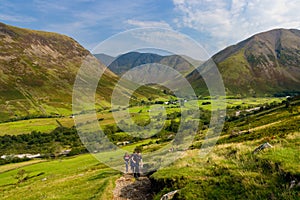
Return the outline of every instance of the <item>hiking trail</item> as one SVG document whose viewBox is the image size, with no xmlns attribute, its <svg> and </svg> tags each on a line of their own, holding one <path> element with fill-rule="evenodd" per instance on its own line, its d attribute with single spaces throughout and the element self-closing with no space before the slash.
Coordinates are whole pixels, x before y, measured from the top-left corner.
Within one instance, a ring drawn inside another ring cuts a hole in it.
<svg viewBox="0 0 300 200">
<path fill-rule="evenodd" d="M 137 180 L 130 174 L 124 174 L 123 176 L 116 180 L 116 186 L 113 192 L 113 200 L 152 200 L 151 183 L 148 177 L 144 176 L 139 177 Z"/>
</svg>

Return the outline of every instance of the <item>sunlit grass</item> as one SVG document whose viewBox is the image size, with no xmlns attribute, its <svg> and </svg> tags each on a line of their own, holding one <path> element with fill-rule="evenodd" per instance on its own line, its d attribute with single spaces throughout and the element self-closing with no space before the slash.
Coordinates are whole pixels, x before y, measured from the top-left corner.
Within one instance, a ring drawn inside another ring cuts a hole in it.
<svg viewBox="0 0 300 200">
<path fill-rule="evenodd" d="M 273 189 L 274 195 L 289 198 L 295 197 L 296 193 L 291 193 L 283 186 L 277 186 L 276 181 L 284 175 L 279 173 L 291 173 L 293 175 L 300 175 L 300 170 L 299 165 L 300 161 L 299 156 L 299 146 L 295 145 L 299 139 L 293 137 L 283 145 L 279 143 L 275 144 L 273 148 L 265 150 L 256 155 L 251 152 L 257 147 L 256 141 L 234 144 L 230 143 L 215 146 L 213 150 L 204 159 L 199 156 L 200 150 L 195 150 L 187 151 L 185 157 L 178 160 L 169 167 L 160 170 L 151 176 L 161 184 L 162 190 L 154 199 L 158 199 L 162 194 L 176 189 L 180 189 L 180 198 L 191 199 L 230 199 L 239 198 L 243 196 L 252 199 L 257 198 L 258 193 L 262 199 L 267 197 Z M 289 180 L 285 183 L 289 186 Z M 277 193 L 280 190 L 282 194 Z M 277 168 L 279 166 L 281 172 Z"/>
<path fill-rule="evenodd" d="M 10 135 L 27 134 L 32 132 L 33 131 L 38 131 L 47 133 L 50 132 L 60 125 L 55 121 L 57 120 L 64 126 L 69 127 L 73 126 L 74 122 L 75 121 L 71 118 L 66 117 L 68 118 L 47 118 L 33 119 L 17 121 L 14 122 L 0 123 L 0 136 L 5 134 Z"/>
<path fill-rule="evenodd" d="M 40 162 L 44 162 L 46 160 L 39 159 L 35 159 L 37 160 L 32 160 L 18 163 L 14 163 L 3 165 L 0 166 L 0 173 L 1 173 L 11 170 L 23 167 L 29 165 L 35 164 Z"/>
<path fill-rule="evenodd" d="M 119 172 L 111 169 L 102 164 L 91 155 L 87 154 L 71 158 L 51 161 L 34 164 L 11 170 L 0 174 L 0 192 L 1 190 L 0 199 L 40 199 L 44 198 L 49 199 L 90 199 L 94 198 L 99 199 L 112 199 L 112 191 L 114 187 L 114 181 L 120 176 Z M 29 175 L 29 179 L 21 183 L 16 186 L 17 179 L 15 177 L 17 173 L 21 169 L 25 170 Z"/>
</svg>

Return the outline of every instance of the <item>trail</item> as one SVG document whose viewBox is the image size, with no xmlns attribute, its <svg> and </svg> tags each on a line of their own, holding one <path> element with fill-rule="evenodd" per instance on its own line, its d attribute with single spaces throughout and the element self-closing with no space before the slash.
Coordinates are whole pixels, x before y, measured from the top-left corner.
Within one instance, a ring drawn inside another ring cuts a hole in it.
<svg viewBox="0 0 300 200">
<path fill-rule="evenodd" d="M 152 198 L 151 187 L 151 183 L 148 177 L 144 176 L 143 176 L 136 180 L 132 175 L 128 174 L 124 174 L 123 176 L 116 180 L 116 186 L 113 192 L 114 198 L 113 196 L 113 200 L 151 200 Z"/>
</svg>

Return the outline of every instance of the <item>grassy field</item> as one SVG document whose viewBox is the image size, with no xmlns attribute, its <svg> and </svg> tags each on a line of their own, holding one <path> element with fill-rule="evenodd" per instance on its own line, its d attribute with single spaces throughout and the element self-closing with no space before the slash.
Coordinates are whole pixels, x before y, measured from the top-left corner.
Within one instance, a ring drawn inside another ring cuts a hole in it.
<svg viewBox="0 0 300 200">
<path fill-rule="evenodd" d="M 19 167 L 0 173 L 0 198 L 3 199 L 77 199 L 111 199 L 115 181 L 121 174 L 117 171 L 113 170 L 102 164 L 91 155 L 86 154 L 72 158 L 59 160 L 49 161 L 34 164 L 29 162 L 27 166 Z M 18 183 L 17 175 L 20 170 L 25 170 L 25 174 L 29 178 L 23 182 Z"/>
<path fill-rule="evenodd" d="M 32 132 L 33 131 L 38 131 L 47 133 L 53 130 L 60 125 L 56 122 L 59 121 L 63 126 L 67 127 L 71 127 L 74 123 L 73 119 L 71 118 L 43 118 L 41 119 L 33 119 L 17 121 L 14 122 L 0 123 L 0 136 L 7 134 L 10 135 L 27 134 Z"/>
<path fill-rule="evenodd" d="M 47 118 L 23 120 L 14 122 L 0 123 L 0 136 L 6 134 L 13 135 L 24 134 L 32 132 L 32 131 L 49 132 L 60 125 L 55 121 L 58 120 L 63 126 L 70 127 L 74 125 L 74 119 L 67 117 L 61 118 Z M 280 98 L 247 98 L 243 99 L 226 99 L 227 107 L 231 107 L 240 106 L 243 108 L 253 107 L 261 105 L 268 103 L 276 102 L 280 102 L 284 99 Z M 129 109 L 132 114 L 132 119 L 135 121 L 141 120 L 145 120 L 149 119 L 149 112 L 150 106 L 135 106 Z M 103 126 L 115 123 L 112 112 L 107 111 L 109 110 L 105 110 L 97 113 L 97 119 L 104 119 L 99 122 L 101 126 Z M 165 107 L 167 113 L 178 112 L 182 111 L 179 105 L 160 105 Z M 203 102 L 212 102 L 209 100 L 199 100 L 198 103 L 199 107 L 207 110 L 211 110 L 211 104 L 202 105 Z M 187 102 L 185 105 L 187 110 L 188 106 L 194 105 L 194 102 Z M 219 108 L 217 104 L 216 109 Z"/>
<path fill-rule="evenodd" d="M 227 108 L 229 108 L 239 106 L 242 108 L 240 109 L 245 109 L 258 106 L 275 102 L 279 103 L 286 98 L 243 98 L 241 99 L 226 99 L 226 104 Z M 210 100 L 199 100 L 199 106 L 204 109 L 209 110 L 211 110 L 211 104 L 204 105 L 201 103 L 210 102 L 212 101 Z M 217 105 L 215 109 L 218 109 L 218 105 Z"/>
<path fill-rule="evenodd" d="M 205 131 L 200 130 L 193 143 L 191 150 L 185 151 L 184 156 L 166 168 L 160 169 L 150 177 L 154 184 L 153 189 L 156 193 L 155 199 L 159 199 L 164 194 L 179 188 L 178 199 L 295 199 L 300 198 L 300 188 L 289 189 L 291 181 L 300 179 L 300 163 L 299 150 L 300 142 L 299 105 L 294 105 L 295 109 L 291 112 L 283 106 L 261 112 L 226 123 L 225 128 L 217 144 L 207 157 L 201 158 L 199 154 Z M 140 142 L 122 147 L 122 149 L 108 153 L 87 154 L 74 157 L 52 160 L 37 160 L 0 166 L 0 199 L 111 199 L 115 180 L 121 176 L 120 172 L 112 169 L 100 163 L 96 158 L 102 161 L 109 161 L 112 157 L 120 158 L 121 168 L 124 150 L 131 153 L 136 146 L 145 145 L 143 148 L 145 153 L 151 152 L 164 146 L 166 144 L 157 144 L 155 139 L 147 139 Z M 15 134 L 29 127 L 36 130 L 30 126 L 34 123 L 36 128 L 45 124 L 46 130 L 58 126 L 55 118 L 50 119 L 36 119 L 0 124 L 0 130 L 16 129 L 8 134 Z M 265 98 L 263 99 L 248 99 L 244 101 L 237 99 L 228 99 L 227 103 L 233 106 L 251 107 L 282 100 Z M 129 109 L 135 120 L 147 119 L 150 107 L 137 106 Z M 99 123 L 103 125 L 111 124 L 113 120 L 111 112 L 107 111 L 98 112 L 98 118 L 104 118 Z M 264 142 L 269 142 L 273 147 L 256 154 L 252 153 L 254 149 Z M 167 113 L 179 112 L 180 108 L 175 105 L 165 105 Z M 58 118 L 61 124 L 71 126 L 72 118 Z M 202 99 L 198 104 L 208 101 Z"/>
<path fill-rule="evenodd" d="M 35 159 L 37 160 L 33 160 L 24 162 L 16 163 L 8 164 L 0 166 L 0 173 L 1 173 L 12 170 L 24 167 L 25 166 L 34 164 L 46 161 L 41 159 Z"/>
<path fill-rule="evenodd" d="M 135 147 L 140 145 L 147 144 L 150 142 L 156 142 L 152 139 L 148 139 L 140 142 L 122 147 L 123 151 L 115 151 L 110 153 L 86 154 L 73 157 L 54 160 L 41 160 L 39 159 L 20 163 L 10 164 L 0 166 L 0 199 L 82 199 L 111 199 L 115 181 L 121 174 L 120 172 L 100 163 L 99 160 L 103 161 L 112 157 L 119 158 L 123 168 L 124 168 L 122 159 L 124 151 L 132 153 Z M 28 177 L 22 182 L 18 182 L 21 178 L 17 178 L 17 174 L 24 169 L 24 177 Z"/>
</svg>

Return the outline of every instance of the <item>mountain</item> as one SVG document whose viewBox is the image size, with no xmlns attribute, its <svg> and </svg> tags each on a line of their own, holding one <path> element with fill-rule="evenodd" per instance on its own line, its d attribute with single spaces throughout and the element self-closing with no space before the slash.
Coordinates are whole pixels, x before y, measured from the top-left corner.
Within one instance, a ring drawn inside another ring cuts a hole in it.
<svg viewBox="0 0 300 200">
<path fill-rule="evenodd" d="M 94 54 L 95 57 L 101 62 L 105 65 L 108 66 L 115 60 L 115 57 L 113 57 L 109 55 L 101 53 L 99 54 Z"/>
<path fill-rule="evenodd" d="M 193 65 L 191 66 L 198 67 L 202 64 L 203 64 L 203 61 L 197 60 L 190 57 L 186 55 L 181 55 L 181 57 L 185 59 L 187 61 Z"/>
<path fill-rule="evenodd" d="M 56 115 L 67 115 L 71 114 L 72 102 L 72 92 L 75 78 L 80 67 L 88 56 L 91 60 L 96 63 L 100 70 L 105 70 L 99 82 L 100 88 L 97 89 L 95 97 L 97 101 L 96 108 L 110 107 L 111 94 L 119 78 L 102 64 L 77 42 L 71 38 L 60 34 L 47 32 L 30 30 L 11 26 L 0 23 L 0 117 L 0 121 L 11 119 L 17 119 L 25 116 Z M 143 98 L 149 98 L 152 94 L 159 95 L 156 91 L 149 89 L 145 92 L 141 90 L 136 95 L 136 99 Z M 122 86 L 125 93 L 130 93 L 130 88 L 133 84 L 128 82 Z"/>
<path fill-rule="evenodd" d="M 280 95 L 300 92 L 300 31 L 295 29 L 277 29 L 257 34 L 235 45 L 226 48 L 213 56 L 212 58 L 218 67 L 223 79 L 227 94 L 253 96 Z M 194 87 L 203 92 L 205 89 L 205 85 L 201 76 L 195 71 L 186 76 Z"/>
<path fill-rule="evenodd" d="M 185 75 L 191 72 L 193 68 L 192 64 L 185 58 L 183 56 L 175 55 L 164 56 L 152 53 L 151 53 L 150 53 L 128 52 L 130 53 L 123 54 L 119 56 L 108 66 L 110 70 L 119 75 L 121 75 L 130 70 L 136 67 L 144 64 L 155 63 L 161 64 L 164 65 L 171 67 L 181 73 Z M 193 62 L 197 62 L 194 59 Z"/>
</svg>

